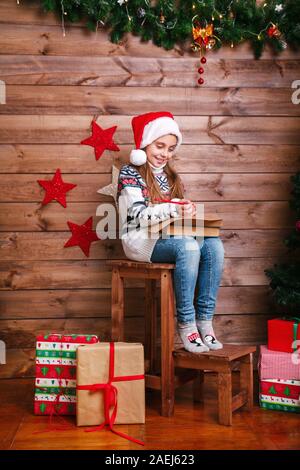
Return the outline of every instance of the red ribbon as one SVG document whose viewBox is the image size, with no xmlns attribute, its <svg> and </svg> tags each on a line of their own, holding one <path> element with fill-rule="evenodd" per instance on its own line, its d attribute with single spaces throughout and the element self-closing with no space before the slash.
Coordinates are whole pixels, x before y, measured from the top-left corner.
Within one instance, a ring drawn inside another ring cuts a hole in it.
<svg viewBox="0 0 300 470">
<path fill-rule="evenodd" d="M 188 204 L 187 202 L 179 201 L 173 201 L 170 199 L 165 199 L 155 198 L 154 200 L 158 202 L 166 202 L 174 204 L 183 205 Z"/>
<path fill-rule="evenodd" d="M 65 395 L 65 393 L 61 390 L 56 396 L 54 402 L 51 402 L 51 410 L 49 415 L 48 426 L 49 427 L 42 431 L 36 431 L 32 434 L 37 434 L 49 432 L 54 431 L 62 431 L 69 430 L 73 429 L 66 420 L 63 419 L 58 413 L 56 409 L 57 405 L 59 404 L 59 400 L 61 396 Z M 57 416 L 63 423 L 66 423 L 62 426 L 60 427 L 54 427 L 52 422 L 53 416 L 53 415 Z M 43 391 L 47 391 L 47 388 L 38 388 Z"/>
<path fill-rule="evenodd" d="M 77 390 L 84 390 L 95 391 L 104 390 L 104 413 L 105 419 L 103 423 L 97 426 L 92 429 L 87 429 L 86 432 L 93 432 L 101 430 L 107 425 L 112 432 L 128 440 L 144 446 L 144 442 L 134 438 L 121 432 L 117 431 L 113 428 L 115 421 L 117 413 L 117 405 L 118 391 L 116 387 L 111 382 L 127 381 L 138 380 L 144 379 L 144 374 L 140 375 L 124 376 L 118 377 L 114 377 L 114 344 L 112 341 L 110 344 L 109 369 L 109 379 L 107 383 L 87 385 L 77 385 Z M 111 408 L 113 409 L 111 414 L 110 412 Z"/>
</svg>

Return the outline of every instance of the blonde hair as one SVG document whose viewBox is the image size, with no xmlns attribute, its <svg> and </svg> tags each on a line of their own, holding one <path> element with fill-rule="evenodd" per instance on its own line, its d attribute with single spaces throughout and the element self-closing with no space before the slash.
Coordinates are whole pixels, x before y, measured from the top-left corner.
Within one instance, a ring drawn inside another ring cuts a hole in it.
<svg viewBox="0 0 300 470">
<path fill-rule="evenodd" d="M 156 199 L 162 199 L 166 196 L 161 192 L 158 182 L 157 181 L 150 166 L 147 161 L 144 165 L 138 166 L 132 165 L 140 174 L 144 180 L 146 184 L 149 191 L 149 202 L 153 203 L 157 203 Z M 164 170 L 167 175 L 170 191 L 170 199 L 174 198 L 178 198 L 182 199 L 184 196 L 184 189 L 183 184 L 180 177 L 172 167 L 168 161 L 164 168 Z"/>
</svg>

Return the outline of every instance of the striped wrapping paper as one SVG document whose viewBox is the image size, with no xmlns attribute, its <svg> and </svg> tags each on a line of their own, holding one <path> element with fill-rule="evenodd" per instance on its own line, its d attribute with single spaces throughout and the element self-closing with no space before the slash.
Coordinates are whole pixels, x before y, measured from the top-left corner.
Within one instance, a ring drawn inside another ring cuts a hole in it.
<svg viewBox="0 0 300 470">
<path fill-rule="evenodd" d="M 53 413 L 63 415 L 76 415 L 76 350 L 79 345 L 98 343 L 99 339 L 96 335 L 76 334 L 48 334 L 37 336 L 36 345 L 36 373 L 34 403 L 34 413 L 38 415 L 48 415 Z"/>
<path fill-rule="evenodd" d="M 270 379 L 265 380 L 260 380 L 260 391 L 259 398 L 260 406 L 265 409 L 283 411 L 289 412 L 300 413 L 300 380 L 292 380 Z"/>
</svg>

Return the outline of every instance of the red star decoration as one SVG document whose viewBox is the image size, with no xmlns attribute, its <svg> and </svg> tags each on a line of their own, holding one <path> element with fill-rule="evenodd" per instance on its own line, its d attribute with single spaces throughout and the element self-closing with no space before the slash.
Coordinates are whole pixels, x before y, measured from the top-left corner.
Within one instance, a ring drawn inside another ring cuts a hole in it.
<svg viewBox="0 0 300 470">
<path fill-rule="evenodd" d="M 117 128 L 117 125 L 107 129 L 102 129 L 93 119 L 92 124 L 92 136 L 81 141 L 81 144 L 85 145 L 89 145 L 95 148 L 95 156 L 97 161 L 101 156 L 104 151 L 105 150 L 120 151 L 119 147 L 114 143 L 113 139 L 113 135 Z"/>
<path fill-rule="evenodd" d="M 95 231 L 92 230 L 93 221 L 93 217 L 91 217 L 82 225 L 78 225 L 70 221 L 67 222 L 72 233 L 71 238 L 65 243 L 64 247 L 79 246 L 87 257 L 89 257 L 89 252 L 91 243 L 100 239 L 97 236 Z"/>
<path fill-rule="evenodd" d="M 62 180 L 61 175 L 61 170 L 57 169 L 54 176 L 52 180 L 37 180 L 40 185 L 47 191 L 42 202 L 42 205 L 46 205 L 53 200 L 55 200 L 61 204 L 65 209 L 66 205 L 66 193 L 78 185 L 75 184 L 67 183 Z"/>
</svg>

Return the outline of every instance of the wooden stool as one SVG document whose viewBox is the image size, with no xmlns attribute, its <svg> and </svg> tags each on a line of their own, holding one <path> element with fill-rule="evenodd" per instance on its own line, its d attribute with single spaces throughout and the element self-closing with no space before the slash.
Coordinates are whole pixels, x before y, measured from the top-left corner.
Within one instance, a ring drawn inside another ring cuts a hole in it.
<svg viewBox="0 0 300 470">
<path fill-rule="evenodd" d="M 174 411 L 174 388 L 196 378 L 198 373 L 194 369 L 183 371 L 175 378 L 173 353 L 174 345 L 174 330 L 175 314 L 172 272 L 175 264 L 138 262 L 127 260 L 107 260 L 106 264 L 112 266 L 112 341 L 124 341 L 124 278 L 144 279 L 145 283 L 145 355 L 146 373 L 145 377 L 146 387 L 161 391 L 161 415 L 166 416 L 172 416 Z M 156 316 L 157 309 L 156 300 L 156 280 L 160 280 L 161 316 L 161 359 L 160 376 L 153 374 L 156 364 L 156 343 L 157 339 Z"/>
<path fill-rule="evenodd" d="M 219 423 L 225 425 L 232 425 L 232 412 L 241 407 L 244 406 L 246 410 L 251 410 L 253 406 L 253 370 L 252 353 L 256 351 L 256 346 L 230 345 L 224 345 L 223 349 L 199 354 L 191 353 L 183 349 L 178 350 L 173 352 L 175 366 L 189 369 L 193 368 L 200 371 L 200 383 L 203 383 L 204 377 L 204 370 L 210 370 L 218 373 L 218 409 Z M 240 369 L 240 392 L 236 395 L 232 397 L 232 370 L 239 365 Z"/>
</svg>

